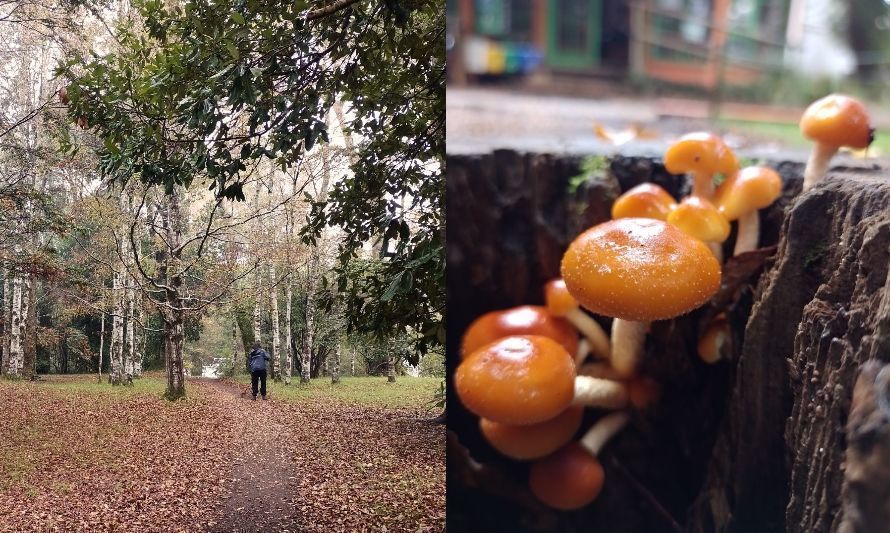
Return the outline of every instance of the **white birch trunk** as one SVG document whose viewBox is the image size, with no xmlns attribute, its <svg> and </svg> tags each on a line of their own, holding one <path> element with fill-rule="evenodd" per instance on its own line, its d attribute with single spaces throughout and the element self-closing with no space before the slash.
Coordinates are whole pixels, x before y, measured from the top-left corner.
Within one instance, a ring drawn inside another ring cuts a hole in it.
<svg viewBox="0 0 890 533">
<path fill-rule="evenodd" d="M 100 335 L 100 341 L 98 367 L 98 382 L 101 383 L 102 379 L 102 374 L 103 354 L 104 350 L 105 330 L 105 313 L 103 308 L 101 320 Z"/>
<path fill-rule="evenodd" d="M 308 384 L 311 378 L 311 357 L 314 344 L 314 286 L 313 282 L 318 258 L 318 252 L 316 247 L 313 247 L 311 254 L 307 275 L 307 292 L 305 314 L 305 341 L 302 349 L 301 360 L 301 383 Z"/>
<path fill-rule="evenodd" d="M 124 343 L 125 339 L 124 332 L 124 289 L 122 280 L 123 274 L 116 271 L 113 275 L 112 295 L 113 311 L 110 352 L 110 361 L 111 365 L 110 374 L 110 378 L 112 385 L 124 384 Z"/>
<path fill-rule="evenodd" d="M 292 331 L 292 285 L 289 279 L 286 289 L 286 320 L 285 324 L 286 332 L 286 362 L 284 372 L 284 381 L 286 385 L 290 385 L 293 371 L 293 366 Z"/>
<path fill-rule="evenodd" d="M 254 312 L 253 321 L 253 326 L 254 342 L 262 343 L 261 334 L 261 288 L 262 282 L 261 271 L 259 268 L 257 272 Z"/>
<path fill-rule="evenodd" d="M 12 290 L 10 320 L 10 344 L 7 370 L 7 374 L 16 377 L 20 377 L 20 369 L 23 361 L 22 344 L 22 283 L 20 277 L 16 275 L 13 279 L 12 284 Z"/>
<path fill-rule="evenodd" d="M 351 349 L 350 376 L 352 377 L 356 376 L 355 375 L 355 349 L 353 346 Z"/>
<path fill-rule="evenodd" d="M 340 383 L 340 362 L 341 356 L 340 347 L 340 343 L 337 343 L 333 351 L 332 357 L 332 361 L 330 367 L 331 384 L 336 384 Z"/>
<path fill-rule="evenodd" d="M 10 320 L 9 316 L 10 306 L 10 289 L 9 272 L 3 269 L 3 289 L 2 308 L 0 308 L 0 320 L 3 324 L 2 335 L 0 338 L 0 375 L 6 372 L 8 362 L 9 346 Z"/>
<path fill-rule="evenodd" d="M 27 301 L 23 304 L 24 309 L 23 316 L 24 316 L 23 357 L 24 364 L 22 370 L 23 377 L 33 380 L 36 363 L 36 356 L 37 302 L 36 298 L 38 286 L 36 279 L 32 279 L 32 274 L 25 277 L 25 284 L 28 296 Z"/>
<path fill-rule="evenodd" d="M 140 377 L 142 374 L 142 370 L 144 355 L 144 351 L 140 350 L 139 345 L 144 342 L 145 333 L 144 326 L 140 327 L 137 318 L 140 314 L 139 297 L 135 287 L 135 279 L 131 278 L 134 284 L 131 295 L 132 302 L 130 311 L 132 323 L 132 330 L 131 334 L 132 350 L 131 354 L 133 369 L 133 377 Z"/>
<path fill-rule="evenodd" d="M 125 327 L 126 338 L 125 341 L 126 352 L 125 359 L 125 371 L 128 381 L 132 379 L 136 374 L 135 365 L 135 357 L 136 353 L 135 346 L 135 323 L 134 318 L 135 300 L 134 302 L 135 291 L 133 285 L 134 281 L 130 276 L 126 276 L 127 284 L 124 290 L 124 294 L 126 298 Z"/>
<path fill-rule="evenodd" d="M 232 331 L 232 354 L 233 376 L 242 373 L 245 365 L 241 363 L 241 359 L 240 355 L 241 351 L 238 344 L 238 328 L 237 317 L 233 308 Z"/>
<path fill-rule="evenodd" d="M 271 285 L 270 290 L 272 322 L 272 351 L 270 363 L 271 367 L 270 374 L 273 380 L 280 381 L 280 347 L 279 343 L 280 335 L 280 329 L 279 310 L 277 286 L 275 282 L 276 270 L 273 264 L 270 271 Z"/>
</svg>

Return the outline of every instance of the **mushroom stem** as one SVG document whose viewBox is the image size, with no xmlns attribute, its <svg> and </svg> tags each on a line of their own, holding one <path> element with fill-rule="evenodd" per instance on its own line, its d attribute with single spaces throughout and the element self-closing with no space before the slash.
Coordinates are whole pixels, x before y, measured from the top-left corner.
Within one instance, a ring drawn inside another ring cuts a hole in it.
<svg viewBox="0 0 890 533">
<path fill-rule="evenodd" d="M 572 405 L 581 405 L 591 407 L 598 407 L 606 409 L 620 409 L 626 406 L 628 402 L 628 396 L 627 389 L 624 384 L 615 381 L 585 376 L 576 376 L 574 384 L 574 395 Z"/>
<path fill-rule="evenodd" d="M 709 200 L 714 197 L 714 189 L 713 178 L 710 173 L 698 172 L 692 172 L 693 184 L 691 196 L 698 196 Z"/>
<path fill-rule="evenodd" d="M 734 256 L 756 249 L 758 245 L 760 228 L 759 219 L 759 213 L 756 209 L 741 216 L 738 220 L 738 229 L 736 241 L 733 253 Z"/>
<path fill-rule="evenodd" d="M 642 354 L 645 340 L 647 323 L 615 318 L 612 325 L 612 353 L 611 360 L 612 366 L 618 374 L 627 377 L 634 374 Z"/>
<path fill-rule="evenodd" d="M 705 243 L 711 251 L 719 263 L 723 263 L 723 254 L 722 243 L 710 241 Z"/>
<path fill-rule="evenodd" d="M 575 356 L 575 361 L 576 367 L 581 366 L 584 361 L 590 353 L 591 349 L 589 340 L 585 336 L 585 338 L 580 339 L 577 350 Z"/>
<path fill-rule="evenodd" d="M 577 369 L 576 374 L 580 376 L 585 376 L 616 381 L 619 381 L 625 379 L 625 377 L 616 372 L 608 362 L 604 361 L 597 361 L 583 364 Z"/>
<path fill-rule="evenodd" d="M 602 327 L 590 316 L 585 313 L 578 306 L 568 312 L 565 316 L 590 342 L 590 350 L 595 358 L 603 358 L 608 359 L 610 355 L 609 339 Z"/>
<path fill-rule="evenodd" d="M 615 412 L 607 415 L 598 420 L 585 434 L 579 442 L 582 447 L 593 455 L 598 456 L 605 445 L 610 439 L 628 423 L 629 419 L 629 415 L 625 412 Z"/>
<path fill-rule="evenodd" d="M 819 142 L 817 142 L 809 157 L 804 173 L 804 179 L 802 192 L 806 192 L 815 185 L 823 180 L 830 161 L 838 149 L 838 146 L 834 146 Z"/>
</svg>

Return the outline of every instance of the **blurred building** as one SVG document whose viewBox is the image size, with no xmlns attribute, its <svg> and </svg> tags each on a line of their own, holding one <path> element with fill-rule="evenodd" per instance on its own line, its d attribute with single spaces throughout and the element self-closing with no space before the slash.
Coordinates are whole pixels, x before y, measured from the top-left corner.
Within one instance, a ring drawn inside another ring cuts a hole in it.
<svg viewBox="0 0 890 533">
<path fill-rule="evenodd" d="M 722 83 L 741 86 L 755 83 L 769 72 L 781 69 L 789 38 L 799 35 L 803 22 L 800 12 L 805 2 L 799 0 L 448 0 L 450 61 L 455 61 L 451 80 L 461 82 L 467 76 L 505 76 L 528 73 L 535 69 L 545 73 L 626 77 L 711 89 Z"/>
</svg>

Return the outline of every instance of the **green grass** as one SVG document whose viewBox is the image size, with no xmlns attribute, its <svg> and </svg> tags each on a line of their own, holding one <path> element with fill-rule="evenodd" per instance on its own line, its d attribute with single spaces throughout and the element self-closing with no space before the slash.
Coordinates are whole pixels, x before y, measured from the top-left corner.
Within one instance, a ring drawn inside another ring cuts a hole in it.
<svg viewBox="0 0 890 533">
<path fill-rule="evenodd" d="M 717 119 L 717 125 L 732 132 L 745 136 L 749 136 L 765 140 L 772 140 L 793 148 L 809 148 L 813 143 L 802 135 L 797 124 L 750 121 L 735 119 Z M 882 130 L 876 130 L 875 139 L 871 146 L 870 151 L 874 151 L 876 155 L 890 153 L 890 131 Z"/>
<path fill-rule="evenodd" d="M 375 406 L 427 408 L 443 378 L 435 377 L 420 377 L 398 376 L 396 383 L 388 383 L 385 377 L 343 377 L 338 385 L 331 385 L 329 377 L 313 379 L 308 385 L 300 384 L 298 377 L 288 386 L 268 380 L 267 385 L 272 397 L 289 401 L 333 400 L 345 403 Z M 235 379 L 242 384 L 250 385 L 250 375 L 240 375 Z"/>
<path fill-rule="evenodd" d="M 37 382 L 37 386 L 50 389 L 63 395 L 71 394 L 84 393 L 99 395 L 123 395 L 148 394 L 162 395 L 166 388 L 166 378 L 161 375 L 145 375 L 134 380 L 132 385 L 111 386 L 107 381 L 107 377 L 103 375 L 103 381 L 99 383 L 95 375 L 79 375 L 49 376 L 43 381 Z"/>
</svg>

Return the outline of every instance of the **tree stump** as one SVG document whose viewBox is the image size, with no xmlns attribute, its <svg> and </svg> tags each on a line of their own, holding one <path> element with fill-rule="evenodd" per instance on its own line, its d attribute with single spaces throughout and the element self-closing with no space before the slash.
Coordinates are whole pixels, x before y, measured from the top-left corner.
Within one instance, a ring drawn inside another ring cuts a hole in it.
<svg viewBox="0 0 890 533">
<path fill-rule="evenodd" d="M 499 457 L 480 437 L 476 418 L 464 410 L 450 388 L 448 522 L 454 530 L 579 531 L 874 531 L 890 513 L 890 425 L 890 370 L 862 372 L 854 401 L 854 386 L 863 364 L 870 359 L 890 360 L 890 182 L 874 167 L 834 169 L 826 182 L 798 198 L 803 166 L 793 163 L 774 164 L 784 179 L 783 197 L 761 213 L 761 250 L 726 262 L 723 288 L 709 305 L 674 320 L 653 323 L 641 369 L 663 385 L 663 399 L 650 411 L 634 414 L 631 425 L 603 450 L 606 485 L 597 501 L 578 512 L 555 512 L 537 503 L 526 488 L 527 465 Z M 559 274 L 559 261 L 566 246 L 580 231 L 608 219 L 612 202 L 620 193 L 646 180 L 660 184 L 679 199 L 689 188 L 685 178 L 669 175 L 657 160 L 615 157 L 606 170 L 577 181 L 581 159 L 498 151 L 490 155 L 449 157 L 447 169 L 448 262 L 448 344 L 446 364 L 450 374 L 456 368 L 461 334 L 474 318 L 490 310 L 543 301 L 543 283 Z M 695 353 L 696 341 L 711 317 L 725 310 L 733 329 L 732 358 L 713 365 L 702 363 Z M 723 251 L 731 255 L 732 234 Z M 596 316 L 607 329 L 610 320 Z"/>
</svg>

